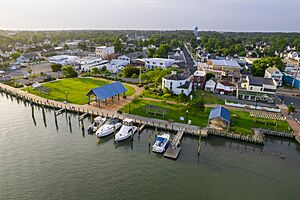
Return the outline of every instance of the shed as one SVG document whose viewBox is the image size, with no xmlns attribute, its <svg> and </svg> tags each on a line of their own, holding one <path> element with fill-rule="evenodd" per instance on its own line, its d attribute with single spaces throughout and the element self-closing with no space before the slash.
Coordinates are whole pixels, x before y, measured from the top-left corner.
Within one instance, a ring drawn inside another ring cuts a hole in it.
<svg viewBox="0 0 300 200">
<path fill-rule="evenodd" d="M 222 130 L 227 129 L 230 127 L 230 111 L 227 109 L 221 106 L 214 107 L 216 108 L 211 109 L 209 116 L 208 123 L 211 128 Z"/>
<path fill-rule="evenodd" d="M 113 98 L 114 96 L 118 96 L 118 101 L 119 99 L 119 95 L 123 93 L 125 97 L 125 93 L 127 90 L 121 82 L 116 82 L 114 83 L 105 85 L 100 87 L 94 88 L 87 94 L 88 98 L 88 102 L 90 103 L 90 96 L 93 95 L 96 97 L 96 102 L 98 102 L 100 108 L 100 101 L 104 101 L 104 99 L 107 105 L 107 100 L 108 98 L 112 98 L 112 102 L 113 102 Z"/>
</svg>

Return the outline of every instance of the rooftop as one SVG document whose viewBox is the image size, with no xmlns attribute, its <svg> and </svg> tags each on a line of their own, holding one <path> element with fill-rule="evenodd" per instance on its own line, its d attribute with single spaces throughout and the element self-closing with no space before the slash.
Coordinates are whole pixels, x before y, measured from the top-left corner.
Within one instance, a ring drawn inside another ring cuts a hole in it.
<svg viewBox="0 0 300 200">
<path fill-rule="evenodd" d="M 249 84 L 252 85 L 260 86 L 265 85 L 270 85 L 275 86 L 274 82 L 272 78 L 256 77 L 248 76 L 249 80 Z"/>
<path fill-rule="evenodd" d="M 215 65 L 220 66 L 233 67 L 240 68 L 240 65 L 234 60 L 212 60 L 212 64 Z"/>
<path fill-rule="evenodd" d="M 209 120 L 219 117 L 223 118 L 223 119 L 229 123 L 230 123 L 230 111 L 227 109 L 221 106 L 218 106 L 212 109 L 211 110 L 209 116 Z"/>
</svg>

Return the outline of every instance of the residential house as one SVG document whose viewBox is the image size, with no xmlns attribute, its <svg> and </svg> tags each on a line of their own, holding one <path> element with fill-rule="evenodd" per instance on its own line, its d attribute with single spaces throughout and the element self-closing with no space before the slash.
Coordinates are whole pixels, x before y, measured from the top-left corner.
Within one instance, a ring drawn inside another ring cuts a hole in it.
<svg viewBox="0 0 300 200">
<path fill-rule="evenodd" d="M 212 78 L 213 79 L 208 80 L 205 85 L 205 91 L 206 91 L 210 92 L 215 93 L 215 90 L 217 82 Z"/>
<path fill-rule="evenodd" d="M 125 64 L 126 62 L 126 65 L 130 65 L 131 61 L 131 58 L 129 56 L 125 55 L 120 55 L 122 56 L 118 56 L 117 59 L 117 60 L 124 61 Z"/>
<path fill-rule="evenodd" d="M 110 56 L 115 53 L 115 49 L 114 46 L 109 47 L 105 46 L 99 46 L 101 47 L 96 47 L 95 50 L 96 57 L 100 58 L 106 60 L 104 59 L 109 59 Z"/>
<path fill-rule="evenodd" d="M 273 103 L 275 99 L 275 93 L 277 88 L 277 84 L 275 80 L 272 78 L 257 77 L 247 76 L 245 80 L 242 82 L 238 88 L 237 93 L 237 97 L 240 99 L 252 101 L 260 101 L 264 102 Z"/>
<path fill-rule="evenodd" d="M 191 81 L 193 85 L 193 89 L 204 89 L 206 78 L 206 72 L 201 70 L 197 70 L 196 68 L 189 68 L 188 70 L 191 75 L 192 73 L 191 79 L 190 77 L 190 81 Z"/>
<path fill-rule="evenodd" d="M 288 54 L 288 58 L 293 60 L 300 61 L 300 52 L 291 52 Z"/>
<path fill-rule="evenodd" d="M 230 82 L 226 81 L 219 81 L 216 86 L 216 90 L 215 88 L 216 93 L 220 94 L 231 95 L 236 95 L 236 91 L 237 91 L 236 85 Z"/>
<path fill-rule="evenodd" d="M 188 72 L 179 75 L 176 71 L 173 71 L 172 74 L 163 77 L 162 82 L 162 87 L 165 88 L 166 88 L 173 92 L 173 94 L 179 95 L 180 94 L 185 94 L 187 97 L 192 91 L 192 84 L 189 80 L 190 76 L 189 76 Z"/>
<path fill-rule="evenodd" d="M 144 59 L 145 61 L 145 67 L 149 69 L 154 69 L 156 67 L 164 68 L 165 69 L 175 63 L 175 60 L 173 59 L 157 58 L 148 58 Z"/>
<path fill-rule="evenodd" d="M 64 43 L 68 46 L 68 48 L 72 50 L 77 49 L 78 49 L 79 44 L 83 41 L 80 40 L 77 40 L 73 41 Z"/>
<path fill-rule="evenodd" d="M 16 59 L 16 62 L 20 64 L 21 63 L 26 63 L 36 60 L 40 59 L 40 55 L 36 53 L 26 53 L 22 55 Z"/>
<path fill-rule="evenodd" d="M 168 59 L 174 59 L 176 63 L 177 62 L 185 62 L 185 57 L 183 52 L 180 48 L 176 48 L 176 49 L 171 50 L 173 51 L 168 52 Z"/>
<path fill-rule="evenodd" d="M 266 69 L 265 72 L 264 78 L 272 78 L 276 81 L 277 85 L 278 86 L 282 86 L 282 82 L 283 76 L 282 72 L 277 68 L 275 67 L 270 67 Z"/>
</svg>

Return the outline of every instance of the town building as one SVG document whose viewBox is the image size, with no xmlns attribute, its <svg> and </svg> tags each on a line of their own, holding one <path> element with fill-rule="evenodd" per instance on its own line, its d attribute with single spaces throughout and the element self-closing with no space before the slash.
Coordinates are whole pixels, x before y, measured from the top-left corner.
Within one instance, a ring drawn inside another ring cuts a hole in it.
<svg viewBox="0 0 300 200">
<path fill-rule="evenodd" d="M 282 86 L 282 82 L 283 76 L 282 72 L 277 68 L 275 67 L 270 67 L 266 69 L 265 72 L 264 78 L 272 78 L 276 81 L 277 85 L 278 86 Z"/>
<path fill-rule="evenodd" d="M 171 65 L 175 63 L 175 60 L 173 59 L 157 58 L 148 58 L 144 59 L 145 61 L 145 67 L 149 69 L 154 69 L 155 67 L 159 67 L 164 69 L 171 66 Z"/>
<path fill-rule="evenodd" d="M 292 52 L 288 53 L 288 58 L 293 60 L 300 61 L 300 52 Z"/>
<path fill-rule="evenodd" d="M 76 65 L 78 60 L 81 59 L 77 56 L 61 55 L 56 55 L 58 56 L 53 56 L 48 58 L 48 61 L 53 64 L 59 64 L 64 66 L 67 65 Z"/>
<path fill-rule="evenodd" d="M 216 108 L 211 109 L 208 120 L 208 126 L 213 129 L 221 130 L 225 130 L 229 129 L 230 125 L 230 111 L 227 109 L 221 106 L 214 107 Z"/>
<path fill-rule="evenodd" d="M 277 84 L 275 80 L 271 78 L 256 77 L 248 76 L 247 76 L 245 80 L 242 82 L 238 88 L 237 93 L 237 97 L 240 99 L 252 101 L 260 101 L 270 103 L 274 103 L 275 97 L 275 93 L 277 88 Z"/>
<path fill-rule="evenodd" d="M 183 52 L 180 48 L 176 48 L 176 49 L 171 50 L 173 51 L 168 52 L 168 59 L 174 59 L 176 63 L 177 62 L 186 62 L 185 57 Z"/>
<path fill-rule="evenodd" d="M 210 92 L 215 93 L 215 90 L 217 82 L 212 78 L 213 79 L 208 80 L 205 85 L 205 91 L 206 91 Z"/>
<path fill-rule="evenodd" d="M 16 63 L 18 64 L 32 62 L 30 61 L 39 60 L 41 58 L 39 54 L 35 53 L 26 53 L 22 55 L 16 59 Z"/>
<path fill-rule="evenodd" d="M 194 69 L 189 68 L 188 70 L 192 76 L 190 77 L 190 81 L 191 81 L 193 85 L 193 89 L 204 89 L 205 85 L 206 77 L 206 72 L 204 71 L 199 70 L 192 68 Z"/>
<path fill-rule="evenodd" d="M 216 86 L 215 92 L 219 94 L 232 95 L 236 95 L 236 91 L 237 91 L 236 85 L 230 82 L 226 81 L 219 81 Z"/>
<path fill-rule="evenodd" d="M 110 62 L 107 60 L 102 60 L 101 58 L 93 57 L 84 57 L 76 61 L 77 65 L 76 63 L 75 69 L 78 70 L 86 72 L 88 72 L 93 68 L 98 68 L 99 70 L 103 69 L 101 68 L 106 65 L 106 64 Z"/>
<path fill-rule="evenodd" d="M 217 79 L 223 79 L 228 80 L 234 82 L 239 82 L 241 79 L 241 75 L 240 70 L 241 72 L 241 66 L 234 60 L 210 60 L 208 61 L 209 67 L 208 72 L 215 74 Z"/>
<path fill-rule="evenodd" d="M 115 54 L 115 50 L 114 46 L 109 47 L 105 46 L 99 46 L 101 47 L 96 47 L 95 50 L 96 57 L 100 58 L 104 60 L 109 59 L 109 57 L 113 54 Z"/>
<path fill-rule="evenodd" d="M 166 88 L 173 92 L 172 93 L 177 95 L 181 94 L 185 94 L 187 97 L 192 91 L 192 84 L 189 80 L 190 76 L 188 72 L 179 75 L 176 71 L 173 71 L 172 74 L 163 77 L 162 82 L 162 87 L 165 88 Z"/>
</svg>

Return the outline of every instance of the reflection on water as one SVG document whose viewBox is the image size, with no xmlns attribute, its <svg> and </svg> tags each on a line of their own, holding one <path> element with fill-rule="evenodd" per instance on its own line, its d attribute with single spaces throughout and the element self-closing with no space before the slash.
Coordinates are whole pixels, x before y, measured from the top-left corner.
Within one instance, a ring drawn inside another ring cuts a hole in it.
<svg viewBox="0 0 300 200">
<path fill-rule="evenodd" d="M 30 105 L 1 93 L 0 100 L 0 199 L 154 199 L 159 193 L 159 198 L 164 199 L 263 199 L 296 199 L 300 195 L 299 186 L 300 147 L 294 141 L 268 137 L 265 146 L 249 144 L 211 136 L 207 139 L 202 139 L 200 155 L 198 152 L 198 138 L 190 136 L 185 136 L 181 144 L 182 150 L 177 161 L 166 159 L 160 154 L 152 153 L 151 147 L 155 140 L 154 129 L 146 129 L 140 134 L 134 134 L 133 141 L 129 140 L 115 144 L 113 135 L 100 139 L 93 135 L 87 134 L 86 129 L 91 123 L 91 119 L 87 118 L 80 123 L 77 116 L 70 113 L 66 117 L 63 113 L 55 118 L 52 110 L 44 109 L 34 106 L 34 117 L 32 117 Z"/>
</svg>

